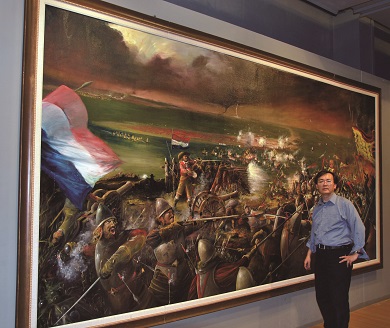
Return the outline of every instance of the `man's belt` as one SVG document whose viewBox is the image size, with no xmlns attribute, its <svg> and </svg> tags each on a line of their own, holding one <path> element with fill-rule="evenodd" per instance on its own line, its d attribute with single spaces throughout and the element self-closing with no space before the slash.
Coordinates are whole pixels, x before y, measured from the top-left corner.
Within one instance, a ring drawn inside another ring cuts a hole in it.
<svg viewBox="0 0 390 328">
<path fill-rule="evenodd" d="M 316 247 L 317 249 L 324 250 L 331 250 L 344 249 L 348 249 L 352 248 L 352 244 L 337 246 L 328 246 L 321 244 L 317 244 Z"/>
</svg>

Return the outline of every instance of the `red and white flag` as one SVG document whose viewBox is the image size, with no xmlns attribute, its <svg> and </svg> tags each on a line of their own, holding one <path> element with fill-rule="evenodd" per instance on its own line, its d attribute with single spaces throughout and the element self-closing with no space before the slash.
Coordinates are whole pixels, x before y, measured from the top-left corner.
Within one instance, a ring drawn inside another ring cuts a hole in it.
<svg viewBox="0 0 390 328">
<path fill-rule="evenodd" d="M 189 143 L 190 139 L 183 131 L 172 131 L 171 146 L 172 148 L 176 148 L 185 149 L 189 147 Z"/>
</svg>

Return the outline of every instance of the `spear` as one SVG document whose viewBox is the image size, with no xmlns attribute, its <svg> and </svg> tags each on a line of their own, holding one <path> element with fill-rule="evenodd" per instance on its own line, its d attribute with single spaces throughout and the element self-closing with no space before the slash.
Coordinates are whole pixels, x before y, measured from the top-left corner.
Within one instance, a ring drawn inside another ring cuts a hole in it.
<svg viewBox="0 0 390 328">
<path fill-rule="evenodd" d="M 261 285 L 265 283 L 269 278 L 270 277 L 291 257 L 305 242 L 309 239 L 310 235 L 309 236 L 302 238 L 300 243 L 298 245 L 283 261 L 272 271 L 270 271 L 259 285 Z"/>
<path fill-rule="evenodd" d="M 125 281 L 124 279 L 124 275 L 120 275 L 120 273 L 118 273 L 118 276 L 119 278 L 123 283 L 132 295 L 133 299 L 139 304 L 140 304 L 139 300 L 133 292 Z"/>
<path fill-rule="evenodd" d="M 225 219 L 244 218 L 256 217 L 260 216 L 258 214 L 254 215 L 239 215 L 236 214 L 232 215 L 227 215 L 212 217 L 206 217 L 200 218 L 184 221 L 181 222 L 185 224 L 190 224 L 194 222 L 212 221 L 217 220 Z M 276 215 L 266 214 L 264 214 L 264 216 L 269 215 L 267 216 L 277 217 Z M 277 216 L 279 217 L 283 217 L 284 219 L 284 216 Z"/>
</svg>

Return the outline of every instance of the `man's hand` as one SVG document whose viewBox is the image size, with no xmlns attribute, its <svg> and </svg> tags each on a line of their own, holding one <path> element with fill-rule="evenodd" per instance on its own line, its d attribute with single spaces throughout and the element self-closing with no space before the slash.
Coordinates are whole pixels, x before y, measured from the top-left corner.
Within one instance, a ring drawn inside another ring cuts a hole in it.
<svg viewBox="0 0 390 328">
<path fill-rule="evenodd" d="M 358 253 L 354 253 L 350 255 L 346 255 L 339 257 L 341 259 L 339 263 L 341 263 L 346 262 L 347 266 L 347 267 L 352 266 L 353 262 L 356 261 L 359 255 Z"/>
<path fill-rule="evenodd" d="M 310 249 L 309 249 L 307 253 L 306 257 L 304 261 L 304 267 L 306 270 L 310 270 L 311 268 L 311 253 L 312 253 Z"/>
<path fill-rule="evenodd" d="M 164 242 L 165 241 L 173 239 L 177 236 L 177 234 L 183 230 L 183 226 L 180 224 L 176 222 L 174 222 L 164 227 L 160 228 L 159 233 Z"/>
<path fill-rule="evenodd" d="M 58 229 L 57 231 L 53 233 L 53 237 L 51 243 L 54 245 L 58 244 L 64 237 L 64 233 L 62 229 Z"/>
<path fill-rule="evenodd" d="M 243 257 L 247 257 L 250 260 L 255 254 L 257 250 L 257 245 L 256 245 L 254 246 L 253 246 L 249 252 L 244 255 L 243 256 Z"/>
<path fill-rule="evenodd" d="M 108 279 L 111 275 L 114 268 L 114 264 L 115 262 L 114 258 L 110 258 L 104 265 L 100 271 L 100 277 L 103 279 Z"/>
</svg>

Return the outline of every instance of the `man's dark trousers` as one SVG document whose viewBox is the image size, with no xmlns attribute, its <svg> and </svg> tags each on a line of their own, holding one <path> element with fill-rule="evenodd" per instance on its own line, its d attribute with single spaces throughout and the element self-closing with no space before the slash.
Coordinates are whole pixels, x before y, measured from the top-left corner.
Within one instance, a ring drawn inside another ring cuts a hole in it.
<svg viewBox="0 0 390 328">
<path fill-rule="evenodd" d="M 320 310 L 324 320 L 324 328 L 347 328 L 349 323 L 350 314 L 349 303 L 349 291 L 351 279 L 352 266 L 347 267 L 346 262 L 340 263 L 340 256 L 348 255 L 351 249 L 339 249 L 325 250 L 317 249 L 316 253 L 314 273 L 315 271 L 315 281 L 316 299 Z"/>
</svg>

